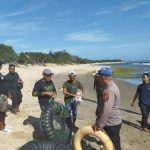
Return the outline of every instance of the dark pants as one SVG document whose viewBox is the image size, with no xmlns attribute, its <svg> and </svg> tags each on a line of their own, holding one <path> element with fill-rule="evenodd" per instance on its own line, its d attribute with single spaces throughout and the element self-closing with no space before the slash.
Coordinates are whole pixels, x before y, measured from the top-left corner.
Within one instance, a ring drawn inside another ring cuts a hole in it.
<svg viewBox="0 0 150 150">
<path fill-rule="evenodd" d="M 105 131 L 108 135 L 112 141 L 115 148 L 115 150 L 121 150 L 120 139 L 120 134 L 121 124 L 113 126 L 105 126 L 104 129 Z"/>
<path fill-rule="evenodd" d="M 20 104 L 22 101 L 22 94 L 20 90 L 10 90 L 10 92 L 12 100 L 12 107 L 14 108 L 19 105 L 20 105 Z"/>
<path fill-rule="evenodd" d="M 6 112 L 0 112 L 0 130 L 3 130 L 5 127 L 5 122 Z"/>
<path fill-rule="evenodd" d="M 140 110 L 141 110 L 142 118 L 141 125 L 143 128 L 147 128 L 148 124 L 148 118 L 150 110 L 150 104 L 139 104 Z"/>
</svg>

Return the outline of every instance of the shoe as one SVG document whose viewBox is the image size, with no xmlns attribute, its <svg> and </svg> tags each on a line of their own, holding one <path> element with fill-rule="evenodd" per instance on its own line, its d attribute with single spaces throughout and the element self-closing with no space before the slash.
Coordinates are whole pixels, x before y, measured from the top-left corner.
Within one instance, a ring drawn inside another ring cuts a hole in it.
<svg viewBox="0 0 150 150">
<path fill-rule="evenodd" d="M 5 133 L 10 133 L 14 130 L 8 129 L 10 128 L 6 128 L 0 131 L 0 132 Z"/>
<path fill-rule="evenodd" d="M 12 126 L 10 126 L 6 125 L 5 128 L 12 129 Z"/>
<path fill-rule="evenodd" d="M 147 128 L 143 128 L 143 131 L 148 132 L 150 132 L 150 130 Z"/>
</svg>

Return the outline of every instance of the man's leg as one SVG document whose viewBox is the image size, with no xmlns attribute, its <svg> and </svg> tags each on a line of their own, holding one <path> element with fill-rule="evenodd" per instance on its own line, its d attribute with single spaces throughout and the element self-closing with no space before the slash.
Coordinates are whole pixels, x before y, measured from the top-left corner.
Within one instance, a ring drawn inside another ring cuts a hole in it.
<svg viewBox="0 0 150 150">
<path fill-rule="evenodd" d="M 4 112 L 0 112 L 0 130 L 6 129 L 5 128 L 6 124 L 5 126 L 5 121 L 6 113 Z"/>
<path fill-rule="evenodd" d="M 78 114 L 77 110 L 78 112 L 78 107 L 79 107 L 77 103 L 76 102 L 72 102 L 71 108 L 72 107 L 73 121 L 73 126 L 75 126 L 76 119 L 77 117 L 77 112 Z"/>
<path fill-rule="evenodd" d="M 120 134 L 121 124 L 114 126 L 105 126 L 104 129 L 105 131 L 108 135 L 112 141 L 115 148 L 115 150 L 121 150 L 120 138 Z"/>
<path fill-rule="evenodd" d="M 10 92 L 12 101 L 12 113 L 15 114 L 17 113 L 17 107 L 18 103 L 17 100 L 17 94 L 15 90 L 11 90 Z"/>
<path fill-rule="evenodd" d="M 141 115 L 142 113 L 142 118 L 141 125 L 143 129 L 146 128 L 147 128 L 148 114 L 149 116 L 147 106 L 144 104 L 140 104 L 139 107 L 140 105 Z"/>
<path fill-rule="evenodd" d="M 16 107 L 16 111 L 19 112 L 20 112 L 20 111 L 19 107 L 22 101 L 22 94 L 20 90 L 17 91 L 16 89 L 16 97 L 17 95 L 16 102 L 17 100 L 16 104 L 17 103 Z"/>
</svg>

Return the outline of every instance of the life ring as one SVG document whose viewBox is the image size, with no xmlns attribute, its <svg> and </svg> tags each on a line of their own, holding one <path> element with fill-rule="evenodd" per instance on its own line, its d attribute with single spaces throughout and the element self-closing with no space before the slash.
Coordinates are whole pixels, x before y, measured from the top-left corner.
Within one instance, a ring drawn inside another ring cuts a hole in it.
<svg viewBox="0 0 150 150">
<path fill-rule="evenodd" d="M 44 141 L 31 141 L 27 143 L 26 144 L 19 148 L 19 150 L 71 150 L 71 149 L 70 145 L 67 145 L 54 142 Z"/>
<path fill-rule="evenodd" d="M 72 127 L 71 117 L 68 110 L 67 110 L 65 106 L 57 102 L 55 102 L 52 104 L 47 106 L 44 110 L 44 111 L 41 116 L 41 124 L 43 132 L 47 140 L 55 140 L 60 142 L 63 143 L 67 142 L 71 136 L 72 130 L 71 126 Z"/>
<path fill-rule="evenodd" d="M 91 126 L 86 126 L 78 130 L 74 136 L 74 138 L 73 142 L 74 148 L 76 150 L 82 150 L 82 148 L 80 142 L 81 144 L 81 140 L 84 136 L 88 135 L 92 135 L 101 140 L 101 142 L 102 142 L 105 149 L 106 150 L 114 150 L 114 147 L 112 142 L 108 136 L 101 130 L 97 131 L 94 132 Z"/>
</svg>

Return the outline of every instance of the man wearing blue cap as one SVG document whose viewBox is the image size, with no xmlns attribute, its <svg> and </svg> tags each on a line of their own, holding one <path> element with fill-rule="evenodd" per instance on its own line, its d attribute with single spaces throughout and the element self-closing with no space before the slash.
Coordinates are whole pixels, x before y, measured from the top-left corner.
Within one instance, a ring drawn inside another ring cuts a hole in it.
<svg viewBox="0 0 150 150">
<path fill-rule="evenodd" d="M 102 93 L 99 97 L 99 101 L 97 106 L 96 117 L 97 115 L 96 122 L 93 126 L 94 131 L 97 130 L 102 129 L 102 127 L 111 139 L 114 145 L 115 149 L 116 150 L 121 150 L 120 141 L 120 131 L 122 122 L 119 109 L 120 99 L 120 94 L 119 90 L 117 86 L 112 79 L 112 69 L 108 67 L 102 67 L 98 72 L 98 79 L 100 84 L 107 87 L 106 89 L 105 87 Z"/>
</svg>

